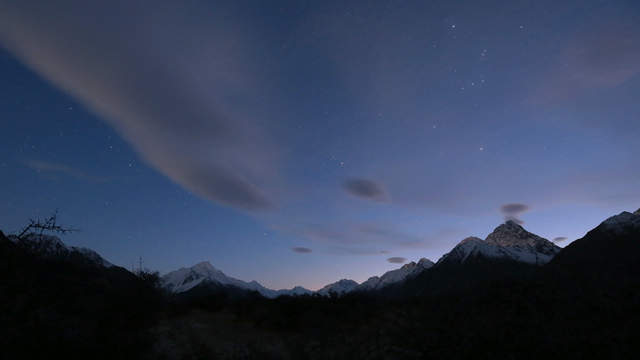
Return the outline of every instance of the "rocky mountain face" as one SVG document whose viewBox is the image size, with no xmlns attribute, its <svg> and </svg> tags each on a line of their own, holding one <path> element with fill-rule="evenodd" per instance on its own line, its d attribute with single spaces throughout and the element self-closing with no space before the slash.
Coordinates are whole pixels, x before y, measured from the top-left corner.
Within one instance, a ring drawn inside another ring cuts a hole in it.
<svg viewBox="0 0 640 360">
<path fill-rule="evenodd" d="M 356 281 L 348 279 L 342 279 L 334 283 L 329 284 L 317 291 L 318 294 L 324 296 L 328 296 L 332 293 L 335 293 L 337 295 L 342 295 L 350 292 L 355 289 L 359 285 Z"/>
<path fill-rule="evenodd" d="M 430 260 L 423 258 L 416 262 L 410 262 L 397 269 L 389 271 L 380 276 L 374 276 L 360 284 L 352 280 L 344 279 L 327 285 L 314 293 L 327 297 L 331 293 L 342 295 L 352 292 L 377 291 L 394 284 L 399 284 L 415 277 L 430 269 L 447 264 L 450 265 L 463 264 L 472 259 L 497 260 L 528 264 L 542 265 L 547 263 L 562 249 L 550 241 L 527 231 L 521 226 L 512 221 L 508 221 L 495 229 L 485 240 L 475 237 L 469 237 L 463 240 L 435 264 Z M 275 290 L 269 289 L 254 281 L 248 283 L 228 276 L 216 269 L 206 261 L 189 268 L 183 268 L 165 275 L 162 280 L 166 288 L 175 293 L 185 292 L 198 285 L 208 283 L 232 286 L 251 291 L 256 291 L 267 297 L 273 298 L 283 295 L 309 295 L 315 292 L 299 287 L 289 290 Z"/>
<path fill-rule="evenodd" d="M 198 286 L 205 286 L 209 284 L 216 285 L 231 286 L 249 291 L 255 291 L 268 298 L 273 298 L 284 295 L 304 295 L 313 293 L 309 290 L 298 286 L 291 289 L 273 290 L 265 287 L 256 281 L 247 282 L 228 276 L 221 271 L 211 265 L 209 261 L 205 261 L 188 268 L 182 268 L 164 275 L 161 280 L 164 287 L 174 293 L 184 293 Z"/>
<path fill-rule="evenodd" d="M 367 291 L 380 289 L 392 284 L 400 282 L 412 277 L 413 277 L 434 266 L 433 262 L 426 258 L 422 258 L 417 262 L 411 262 L 404 265 L 398 269 L 389 271 L 379 277 L 374 275 L 352 290 L 356 291 Z"/>
<path fill-rule="evenodd" d="M 552 242 L 539 236 L 526 231 L 523 227 L 512 221 L 509 221 L 497 227 L 485 240 L 475 237 L 470 237 L 463 240 L 450 252 L 446 254 L 438 261 L 438 265 L 443 264 L 460 264 L 472 259 L 482 258 L 489 259 L 496 259 L 520 262 L 531 264 L 542 265 L 548 263 L 554 256 L 560 252 L 561 248 L 556 245 Z"/>
</svg>

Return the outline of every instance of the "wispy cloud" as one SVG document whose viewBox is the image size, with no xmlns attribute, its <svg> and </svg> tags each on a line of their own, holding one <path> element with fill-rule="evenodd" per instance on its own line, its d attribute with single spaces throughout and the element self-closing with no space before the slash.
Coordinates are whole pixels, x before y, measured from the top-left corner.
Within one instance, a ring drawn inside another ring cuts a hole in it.
<svg viewBox="0 0 640 360">
<path fill-rule="evenodd" d="M 552 240 L 555 242 L 562 242 L 567 240 L 569 238 L 565 237 L 556 237 Z"/>
<path fill-rule="evenodd" d="M 293 252 L 300 253 L 311 253 L 312 251 L 312 249 L 304 247 L 294 247 L 291 249 Z"/>
<path fill-rule="evenodd" d="M 589 31 L 577 33 L 566 45 L 565 49 L 557 55 L 555 67 L 542 77 L 540 85 L 536 88 L 529 101 L 533 103 L 543 103 L 567 100 L 580 95 L 590 90 L 613 88 L 627 81 L 640 73 L 640 48 L 637 44 L 640 40 L 637 24 L 604 23 L 591 27 Z"/>
<path fill-rule="evenodd" d="M 375 255 L 388 254 L 395 249 L 420 249 L 436 247 L 460 235 L 460 231 L 453 229 L 444 229 L 423 235 L 416 235 L 397 230 L 392 226 L 384 224 L 299 224 L 295 226 L 275 226 L 274 230 L 301 237 L 320 246 L 322 250 L 334 255 Z"/>
<path fill-rule="evenodd" d="M 402 257 L 391 257 L 386 260 L 390 263 L 399 264 L 405 263 L 407 260 L 406 258 Z"/>
<path fill-rule="evenodd" d="M 70 93 L 100 115 L 126 138 L 147 162 L 177 183 L 212 201 L 247 210 L 269 209 L 275 204 L 267 189 L 277 176 L 277 148 L 260 125 L 265 123 L 261 108 L 264 98 L 275 93 L 267 84 L 259 57 L 254 55 L 256 37 L 249 36 L 247 28 L 228 20 L 220 27 L 214 16 L 225 11 L 211 12 L 205 21 L 195 3 L 188 5 L 166 1 L 156 2 L 152 15 L 142 3 L 132 2 L 120 3 L 67 0 L 53 3 L 26 1 L 4 3 L 0 15 L 0 43 L 29 66 L 56 85 Z M 80 175 L 72 169 L 57 167 L 57 171 Z"/>
<path fill-rule="evenodd" d="M 34 170 L 39 173 L 45 172 L 46 173 L 58 173 L 78 179 L 93 182 L 101 183 L 110 181 L 110 178 L 106 177 L 98 176 L 91 175 L 83 171 L 64 164 L 48 162 L 44 161 L 32 160 L 25 162 L 26 166 Z"/>
</svg>

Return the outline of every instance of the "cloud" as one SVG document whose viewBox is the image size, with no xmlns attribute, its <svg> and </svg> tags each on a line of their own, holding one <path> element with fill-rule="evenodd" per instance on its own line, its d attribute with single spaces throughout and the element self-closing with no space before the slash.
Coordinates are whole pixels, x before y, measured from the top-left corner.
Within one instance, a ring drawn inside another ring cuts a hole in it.
<svg viewBox="0 0 640 360">
<path fill-rule="evenodd" d="M 416 236 L 378 225 L 367 224 L 359 227 L 358 231 L 366 236 L 373 241 L 387 242 L 387 243 L 401 246 L 414 247 L 425 245 L 426 238 L 424 237 Z"/>
<path fill-rule="evenodd" d="M 289 224 L 281 226 L 271 226 L 274 230 L 305 239 L 321 246 L 325 252 L 335 255 L 375 255 L 388 254 L 398 249 L 415 249 L 436 248 L 457 238 L 463 233 L 460 229 L 445 228 L 423 235 L 417 235 L 397 230 L 392 226 L 385 224 L 344 223 L 342 224 L 299 224 L 295 225 Z"/>
<path fill-rule="evenodd" d="M 530 208 L 528 205 L 519 203 L 509 203 L 501 206 L 500 210 L 504 216 L 505 221 L 513 221 L 521 225 L 525 222 L 518 217 L 523 213 L 529 210 Z"/>
<path fill-rule="evenodd" d="M 387 201 L 388 197 L 383 187 L 379 184 L 373 181 L 365 179 L 355 178 L 346 181 L 343 185 L 347 192 L 355 196 L 367 199 L 378 201 Z"/>
<path fill-rule="evenodd" d="M 250 30 L 224 17 L 225 11 L 207 12 L 207 17 L 202 16 L 204 3 L 180 4 L 168 1 L 155 5 L 153 13 L 137 2 L 115 3 L 93 3 L 77 0 L 63 0 L 55 3 L 26 1 L 3 3 L 0 13 L 0 44 L 45 78 L 77 98 L 115 128 L 151 166 L 194 193 L 215 202 L 246 210 L 263 210 L 275 206 L 267 190 L 277 179 L 277 148 L 267 135 L 268 131 L 258 124 L 268 124 L 263 105 L 275 92 L 266 78 L 269 73 L 256 55 L 255 37 L 249 34 Z M 60 168 L 56 171 L 72 173 L 69 169 Z"/>
<path fill-rule="evenodd" d="M 561 242 L 567 240 L 567 237 L 556 237 L 552 240 L 555 242 Z"/>
<path fill-rule="evenodd" d="M 541 78 L 541 83 L 532 95 L 529 101 L 535 104 L 571 99 L 593 89 L 606 89 L 615 87 L 640 74 L 640 49 L 637 45 L 640 38 L 638 24 L 610 23 L 603 22 L 597 25 L 590 26 L 588 31 L 581 31 L 567 41 L 565 49 L 558 54 L 554 68 Z"/>
<path fill-rule="evenodd" d="M 399 264 L 405 263 L 407 260 L 406 258 L 402 257 L 391 257 L 386 260 L 390 263 Z"/>
<path fill-rule="evenodd" d="M 31 168 L 39 173 L 42 172 L 60 173 L 77 179 L 100 183 L 109 181 L 110 179 L 107 177 L 96 176 L 90 175 L 81 170 L 62 164 L 35 160 L 31 160 L 26 162 L 27 167 Z"/>
<path fill-rule="evenodd" d="M 293 252 L 300 253 L 311 253 L 312 251 L 312 249 L 304 247 L 294 247 L 291 249 Z"/>
</svg>

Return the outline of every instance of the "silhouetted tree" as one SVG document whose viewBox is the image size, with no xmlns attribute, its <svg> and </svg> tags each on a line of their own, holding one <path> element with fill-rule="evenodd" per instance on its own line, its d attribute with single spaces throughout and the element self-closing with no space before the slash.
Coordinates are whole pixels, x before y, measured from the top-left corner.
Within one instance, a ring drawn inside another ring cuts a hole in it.
<svg viewBox="0 0 640 360">
<path fill-rule="evenodd" d="M 39 219 L 29 219 L 29 223 L 23 228 L 21 232 L 17 235 L 18 239 L 23 240 L 25 236 L 33 232 L 37 232 L 41 235 L 45 232 L 49 232 L 63 234 L 70 233 L 78 231 L 77 229 L 62 226 L 57 224 L 57 220 L 58 210 L 55 210 L 53 214 L 49 217 L 43 220 L 38 218 Z"/>
</svg>

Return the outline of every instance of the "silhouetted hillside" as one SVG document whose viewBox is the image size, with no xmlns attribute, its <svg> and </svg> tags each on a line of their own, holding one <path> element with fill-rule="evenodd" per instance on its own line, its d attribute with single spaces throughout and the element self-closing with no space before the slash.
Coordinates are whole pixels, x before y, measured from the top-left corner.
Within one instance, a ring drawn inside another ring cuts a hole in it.
<svg viewBox="0 0 640 360">
<path fill-rule="evenodd" d="M 609 219 L 561 251 L 546 265 L 520 261 L 510 253 L 502 257 L 500 252 L 464 245 L 462 261 L 441 262 L 402 282 L 392 284 L 377 291 L 353 292 L 340 297 L 318 295 L 290 296 L 268 299 L 255 292 L 214 282 L 204 281 L 185 292 L 174 294 L 160 292 L 153 287 L 153 281 L 145 281 L 121 268 L 65 258 L 61 260 L 39 256 L 0 234 L 0 301 L 3 329 L 1 346 L 10 355 L 35 358 L 53 354 L 79 358 L 219 359 L 409 359 L 442 358 L 450 359 L 635 358 L 640 350 L 640 289 L 639 274 L 640 214 L 623 213 Z"/>
<path fill-rule="evenodd" d="M 38 256 L 1 235 L 0 241 L 0 345 L 3 355 L 13 359 L 60 358 L 128 358 L 146 350 L 150 342 L 145 330 L 154 322 L 162 301 L 154 287 L 121 267 L 102 267 L 73 255 L 63 260 Z"/>
</svg>

